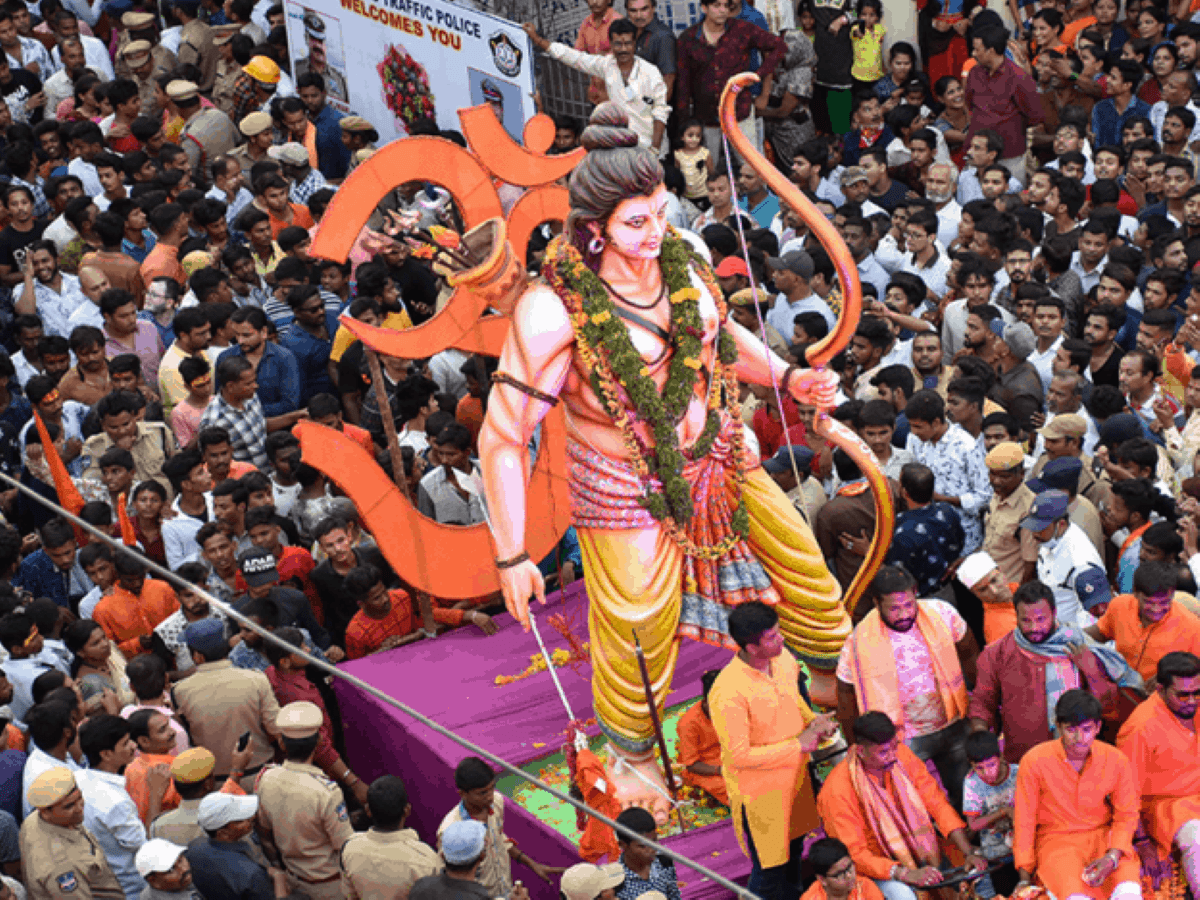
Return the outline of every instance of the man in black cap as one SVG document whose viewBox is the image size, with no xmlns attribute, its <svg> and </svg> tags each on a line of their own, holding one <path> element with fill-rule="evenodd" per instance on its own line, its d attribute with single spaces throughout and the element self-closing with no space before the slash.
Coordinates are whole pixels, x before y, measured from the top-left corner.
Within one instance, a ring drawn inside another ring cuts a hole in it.
<svg viewBox="0 0 1200 900">
<path fill-rule="evenodd" d="M 815 269 L 814 259 L 804 250 L 796 250 L 784 254 L 780 257 L 769 257 L 766 261 L 776 287 L 780 293 L 766 321 L 787 338 L 791 338 L 796 315 L 807 312 L 819 312 L 825 320 L 828 327 L 832 329 L 835 323 L 835 318 L 828 304 L 812 290 L 811 283 Z"/>
<path fill-rule="evenodd" d="M 1070 521 L 1078 526 L 1084 531 L 1100 553 L 1104 552 L 1104 533 L 1098 510 L 1091 500 L 1079 493 L 1080 478 L 1084 470 L 1083 462 L 1079 457 L 1065 456 L 1047 461 L 1039 476 L 1028 481 L 1028 487 L 1036 494 L 1049 490 L 1062 490 L 1071 498 L 1068 508 Z"/>
<path fill-rule="evenodd" d="M 818 513 L 827 500 L 823 487 L 810 473 L 815 454 L 809 447 L 801 445 L 789 445 L 780 448 L 773 458 L 762 462 L 762 469 L 768 473 L 812 528 Z"/>
<path fill-rule="evenodd" d="M 315 72 L 324 78 L 327 95 L 336 100 L 348 102 L 349 98 L 345 77 L 329 65 L 325 44 L 326 36 L 326 23 L 316 12 L 308 11 L 303 18 L 307 45 L 309 49 L 309 56 L 296 61 L 294 75 L 296 79 L 309 72 Z"/>
<path fill-rule="evenodd" d="M 308 632 L 318 648 L 326 652 L 327 658 L 336 663 L 345 657 L 340 648 L 331 646 L 332 641 L 328 632 L 316 621 L 309 601 L 305 594 L 292 588 L 280 586 L 276 560 L 270 552 L 258 547 L 253 547 L 239 555 L 240 580 L 245 582 L 247 592 L 232 603 L 235 609 L 248 615 L 247 611 L 253 607 L 261 607 L 260 601 L 270 601 L 278 611 L 278 621 L 273 623 L 274 627 L 294 626 Z"/>
</svg>

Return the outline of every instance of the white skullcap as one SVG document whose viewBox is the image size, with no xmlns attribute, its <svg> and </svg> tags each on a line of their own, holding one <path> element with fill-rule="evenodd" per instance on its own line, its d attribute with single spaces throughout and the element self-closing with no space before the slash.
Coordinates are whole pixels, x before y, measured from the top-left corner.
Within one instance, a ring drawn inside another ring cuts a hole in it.
<svg viewBox="0 0 1200 900">
<path fill-rule="evenodd" d="M 985 577 L 999 567 L 988 552 L 980 551 L 967 556 L 959 568 L 957 574 L 958 579 L 966 588 L 971 589 Z"/>
</svg>

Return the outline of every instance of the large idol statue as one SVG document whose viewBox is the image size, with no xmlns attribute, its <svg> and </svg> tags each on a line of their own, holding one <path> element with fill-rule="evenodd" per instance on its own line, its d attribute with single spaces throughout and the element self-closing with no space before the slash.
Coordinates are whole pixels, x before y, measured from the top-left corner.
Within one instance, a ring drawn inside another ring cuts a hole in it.
<svg viewBox="0 0 1200 900">
<path fill-rule="evenodd" d="M 662 169 L 652 151 L 638 147 L 638 139 L 615 104 L 598 106 L 582 139 L 588 153 L 569 178 L 570 212 L 563 234 L 549 245 L 541 279 L 526 289 L 515 306 L 478 443 L 503 595 L 509 611 L 528 629 L 529 597 L 545 598 L 542 575 L 523 547 L 530 439 L 551 406 L 566 404 L 572 511 L 582 551 L 588 596 L 594 707 L 611 752 L 642 774 L 614 765 L 612 779 L 623 801 L 663 809 L 663 800 L 647 792 L 643 779 L 662 785 L 663 777 L 652 757 L 654 735 L 634 649 L 635 630 L 645 652 L 655 703 L 661 708 L 672 679 L 681 635 L 732 648 L 726 622 L 731 607 L 754 598 L 777 606 L 785 639 L 804 661 L 829 669 L 851 628 L 836 582 L 826 568 L 811 530 L 773 481 L 746 452 L 738 400 L 738 381 L 777 386 L 802 403 L 831 407 L 838 386 L 834 374 L 792 367 L 730 318 L 710 268 L 666 223 L 667 198 Z"/>
</svg>

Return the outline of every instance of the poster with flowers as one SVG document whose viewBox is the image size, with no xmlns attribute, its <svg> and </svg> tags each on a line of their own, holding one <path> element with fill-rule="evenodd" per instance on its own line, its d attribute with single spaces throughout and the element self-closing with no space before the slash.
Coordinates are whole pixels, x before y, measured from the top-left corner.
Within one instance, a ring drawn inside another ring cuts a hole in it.
<svg viewBox="0 0 1200 900">
<path fill-rule="evenodd" d="M 337 55 L 349 98 L 335 107 L 366 118 L 380 134 L 379 145 L 410 134 L 415 124 L 432 118 L 441 129 L 459 129 L 457 111 L 503 93 L 503 102 L 493 104 L 507 131 L 519 139 L 525 121 L 535 114 L 533 58 L 528 38 L 519 25 L 475 9 L 471 5 L 443 0 L 306 0 L 303 4 L 287 0 L 289 45 L 294 67 L 311 65 L 313 34 L 340 35 Z"/>
</svg>

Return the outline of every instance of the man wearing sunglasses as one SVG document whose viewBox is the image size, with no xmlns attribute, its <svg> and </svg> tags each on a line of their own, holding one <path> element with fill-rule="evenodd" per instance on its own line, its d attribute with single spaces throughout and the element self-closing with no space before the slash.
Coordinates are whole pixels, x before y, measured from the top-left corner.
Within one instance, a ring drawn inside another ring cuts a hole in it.
<svg viewBox="0 0 1200 900">
<path fill-rule="evenodd" d="M 1140 857 L 1147 860 L 1156 858 L 1155 845 L 1164 856 L 1172 853 L 1172 843 L 1179 848 L 1185 876 L 1194 894 L 1200 890 L 1200 747 L 1197 743 L 1200 703 L 1200 657 L 1186 652 L 1169 652 L 1157 662 L 1155 693 L 1137 707 L 1118 734 L 1117 745 L 1129 758 L 1133 766 L 1135 784 L 1141 795 L 1141 823 L 1133 842 Z"/>
</svg>

